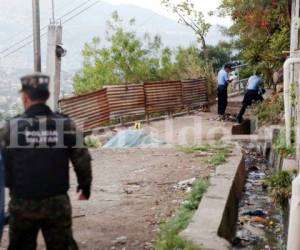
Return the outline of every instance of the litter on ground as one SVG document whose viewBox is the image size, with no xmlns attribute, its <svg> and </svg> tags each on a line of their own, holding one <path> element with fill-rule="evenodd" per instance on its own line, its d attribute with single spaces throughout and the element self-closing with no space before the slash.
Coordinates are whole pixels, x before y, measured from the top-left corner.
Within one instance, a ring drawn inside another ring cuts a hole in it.
<svg viewBox="0 0 300 250">
<path fill-rule="evenodd" d="M 273 170 L 268 164 L 261 154 L 256 151 L 245 146 L 244 148 L 245 152 L 245 163 L 248 174 L 247 181 L 243 195 L 239 205 L 239 215 L 237 223 L 237 229 L 236 236 L 233 240 L 233 250 L 267 250 L 284 249 L 285 241 L 283 224 L 281 211 L 274 206 L 268 193 L 264 185 L 264 179 L 268 176 L 272 174 Z"/>
</svg>

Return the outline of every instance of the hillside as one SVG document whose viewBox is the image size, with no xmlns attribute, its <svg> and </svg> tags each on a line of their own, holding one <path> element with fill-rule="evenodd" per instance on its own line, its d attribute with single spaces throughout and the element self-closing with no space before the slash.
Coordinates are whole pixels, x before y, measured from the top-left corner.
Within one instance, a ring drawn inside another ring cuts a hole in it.
<svg viewBox="0 0 300 250">
<path fill-rule="evenodd" d="M 162 38 L 164 45 L 173 48 L 180 46 L 188 46 L 196 42 L 195 36 L 191 30 L 175 21 L 164 16 L 159 15 L 150 10 L 133 5 L 120 5 L 116 6 L 108 3 L 100 3 L 89 10 L 64 25 L 63 40 L 64 46 L 68 51 L 67 55 L 63 60 L 62 67 L 63 71 L 62 78 L 62 93 L 70 93 L 72 90 L 72 79 L 73 75 L 81 66 L 82 62 L 81 51 L 85 43 L 90 41 L 93 37 L 97 36 L 101 38 L 105 47 L 105 38 L 106 22 L 113 11 L 118 11 L 123 20 L 128 20 L 134 17 L 136 20 L 136 32 L 141 36 L 146 32 L 152 35 L 159 34 Z M 2 56 L 7 53 L 0 54 L 0 111 L 8 110 L 12 109 L 17 101 L 19 83 L 18 78 L 27 73 L 31 72 L 33 61 L 32 54 L 32 45 L 28 45 L 16 53 L 3 59 Z M 1 0 L 0 5 L 0 51 L 23 39 L 31 33 L 32 27 L 32 21 L 31 4 L 23 0 Z M 60 17 L 80 4 L 80 1 L 76 1 L 60 0 L 56 6 L 56 16 Z M 41 1 L 41 28 L 46 27 L 49 22 L 51 14 L 51 1 Z M 223 37 L 218 30 L 217 26 L 213 26 L 207 38 L 208 44 L 215 44 Z M 45 68 L 46 50 L 46 34 L 42 38 L 42 55 L 43 65 Z M 42 35 L 46 30 L 44 28 Z"/>
<path fill-rule="evenodd" d="M 162 40 L 165 45 L 170 47 L 187 46 L 195 42 L 195 37 L 192 31 L 186 27 L 164 16 L 161 16 L 150 10 L 141 8 L 133 5 L 122 5 L 116 6 L 105 3 L 101 3 L 71 21 L 64 26 L 64 45 L 68 51 L 68 55 L 64 60 L 64 67 L 67 71 L 80 68 L 81 62 L 81 51 L 85 42 L 90 41 L 94 36 L 105 37 L 106 21 L 113 11 L 117 10 L 125 21 L 134 17 L 136 20 L 137 33 L 142 35 L 147 32 L 153 35 L 158 34 L 162 37 Z M 20 40 L 31 32 L 31 6 L 24 1 L 16 0 L 12 2 L 7 0 L 2 0 L 0 6 L 7 8 L 5 12 L 2 7 L 0 18 L 0 49 L 3 50 L 15 42 Z M 32 62 L 32 46 L 28 46 L 11 57 L 0 61 L 0 67 L 4 67 L 31 68 Z M 49 22 L 50 16 L 49 0 L 41 3 L 41 27 L 45 26 Z M 209 44 L 215 44 L 223 37 L 218 30 L 217 26 L 213 26 L 207 38 Z M 61 16 L 79 3 L 73 5 L 65 8 L 58 11 L 57 16 Z M 43 60 L 45 60 L 46 35 L 42 39 L 43 47 Z"/>
</svg>

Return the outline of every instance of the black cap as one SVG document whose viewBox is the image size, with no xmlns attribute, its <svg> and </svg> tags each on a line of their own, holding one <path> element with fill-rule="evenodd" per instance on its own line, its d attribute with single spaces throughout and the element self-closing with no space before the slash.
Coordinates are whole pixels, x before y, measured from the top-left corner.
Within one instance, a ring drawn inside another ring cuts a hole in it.
<svg viewBox="0 0 300 250">
<path fill-rule="evenodd" d="M 232 69 L 233 65 L 232 63 L 226 63 L 224 66 L 224 68 Z"/>
<path fill-rule="evenodd" d="M 262 73 L 260 69 L 256 69 L 255 71 L 255 75 L 261 75 Z"/>
<path fill-rule="evenodd" d="M 32 73 L 34 74 L 27 75 L 21 78 L 21 81 L 22 87 L 21 91 L 49 91 L 49 87 L 50 77 L 47 75 L 40 73 Z"/>
</svg>

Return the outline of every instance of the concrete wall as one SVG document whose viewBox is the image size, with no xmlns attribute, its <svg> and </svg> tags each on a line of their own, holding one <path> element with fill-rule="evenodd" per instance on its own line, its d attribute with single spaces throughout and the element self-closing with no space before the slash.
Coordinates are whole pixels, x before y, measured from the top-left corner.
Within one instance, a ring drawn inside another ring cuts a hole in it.
<svg viewBox="0 0 300 250">
<path fill-rule="evenodd" d="M 209 250 L 215 250 L 232 249 L 230 241 L 235 237 L 239 203 L 244 187 L 246 180 L 246 171 L 243 156 L 240 145 L 252 143 L 256 148 L 262 152 L 271 165 L 275 167 L 277 171 L 282 169 L 282 162 L 281 158 L 277 156 L 272 146 L 280 128 L 276 127 L 268 128 L 255 135 L 246 135 L 249 131 L 249 126 L 252 123 L 247 122 L 232 130 L 237 134 L 224 139 L 236 143 L 236 147 L 232 155 L 224 165 L 217 167 L 216 174 L 211 177 L 211 185 L 202 200 L 189 226 L 181 234 L 184 238 L 193 242 L 201 248 Z"/>
<path fill-rule="evenodd" d="M 181 234 L 185 239 L 192 241 L 197 245 L 205 249 L 216 250 L 229 249 L 231 246 L 230 242 L 234 237 L 236 230 L 236 224 L 238 213 L 238 206 L 246 180 L 246 174 L 243 156 L 240 147 L 237 146 L 234 151 L 232 156 L 229 158 L 227 163 L 221 166 L 217 167 L 216 174 L 210 178 L 210 186 L 207 192 L 204 196 L 189 226 Z"/>
</svg>

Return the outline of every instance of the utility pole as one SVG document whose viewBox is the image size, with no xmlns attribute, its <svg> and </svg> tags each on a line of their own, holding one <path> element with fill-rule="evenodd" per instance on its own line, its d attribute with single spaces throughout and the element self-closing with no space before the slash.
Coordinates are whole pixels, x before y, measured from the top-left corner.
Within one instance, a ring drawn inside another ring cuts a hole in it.
<svg viewBox="0 0 300 250">
<path fill-rule="evenodd" d="M 62 28 L 61 24 L 51 23 L 48 27 L 48 35 L 47 58 L 47 73 L 50 77 L 50 83 L 49 88 L 51 95 L 49 99 L 48 104 L 53 110 L 58 110 L 58 103 L 60 94 L 61 84 L 61 58 L 65 55 L 66 51 L 62 48 Z"/>
<path fill-rule="evenodd" d="M 292 0 L 291 20 L 291 45 L 290 47 L 291 57 L 299 57 L 300 40 L 299 37 L 300 33 L 299 32 L 300 25 L 299 12 L 300 8 L 300 4 L 298 0 Z"/>
<path fill-rule="evenodd" d="M 300 0 L 292 0 L 292 9 L 291 14 L 292 18 L 291 23 L 291 52 L 290 57 L 293 58 L 300 58 Z M 293 82 L 297 84 L 296 87 L 295 91 L 297 92 L 296 95 L 297 100 L 296 115 L 295 113 L 296 119 L 295 129 L 296 137 L 296 151 L 298 167 L 299 171 L 300 169 L 300 97 L 300 86 L 299 88 L 300 83 L 299 79 L 300 75 L 300 64 L 299 63 L 293 65 L 292 71 L 291 73 Z"/>
<path fill-rule="evenodd" d="M 296 119 L 295 129 L 296 137 L 296 146 L 297 161 L 298 169 L 300 169 L 300 97 L 300 83 L 299 79 L 300 73 L 300 18 L 300 0 L 292 0 L 291 23 L 291 37 L 290 54 L 290 58 L 286 60 L 285 67 L 285 99 L 288 100 L 288 108 L 285 112 L 291 113 L 291 101 L 290 84 L 295 82 L 296 86 L 296 94 L 297 98 L 296 105 L 296 114 L 294 114 Z M 292 187 L 292 196 L 290 206 L 290 217 L 289 222 L 288 241 L 287 250 L 296 250 L 300 249 L 300 236 L 299 238 L 300 230 L 300 173 L 293 182 Z M 286 120 L 286 124 L 287 123 L 291 124 L 291 121 Z M 288 114 L 289 117 L 290 120 L 291 118 Z"/>
<path fill-rule="evenodd" d="M 52 21 L 54 24 L 55 20 L 55 7 L 54 0 L 52 0 Z"/>
<path fill-rule="evenodd" d="M 33 33 L 34 61 L 34 71 L 37 72 L 41 72 L 41 47 L 40 28 L 40 15 L 39 0 L 32 0 L 33 18 Z"/>
</svg>

